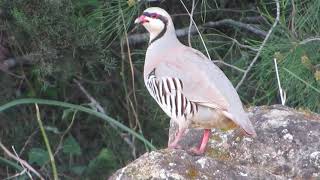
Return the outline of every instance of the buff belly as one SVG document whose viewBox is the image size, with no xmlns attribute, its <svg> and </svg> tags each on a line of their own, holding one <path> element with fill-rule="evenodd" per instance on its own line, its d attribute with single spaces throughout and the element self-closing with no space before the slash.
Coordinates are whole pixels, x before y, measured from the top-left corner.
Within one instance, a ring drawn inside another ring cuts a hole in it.
<svg viewBox="0 0 320 180">
<path fill-rule="evenodd" d="M 226 130 L 231 129 L 238 127 L 238 125 L 234 123 L 231 119 L 228 118 L 219 110 L 203 106 L 199 106 L 199 108 L 197 112 L 195 113 L 193 117 L 189 119 L 191 128 L 195 128 L 208 129 L 217 128 Z"/>
</svg>

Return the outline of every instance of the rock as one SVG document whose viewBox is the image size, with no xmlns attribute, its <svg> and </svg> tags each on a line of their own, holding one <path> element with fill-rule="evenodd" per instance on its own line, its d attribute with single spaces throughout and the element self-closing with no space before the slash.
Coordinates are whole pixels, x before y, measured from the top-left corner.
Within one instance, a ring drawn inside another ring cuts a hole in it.
<svg viewBox="0 0 320 180">
<path fill-rule="evenodd" d="M 247 137 L 240 136 L 239 131 L 231 131 L 225 132 L 214 130 L 206 152 L 204 156 L 194 156 L 190 155 L 183 150 L 171 150 L 165 149 L 147 153 L 125 167 L 117 171 L 110 179 L 114 180 L 127 179 L 286 179 L 290 178 L 299 179 L 320 179 L 320 116 L 309 112 L 299 111 L 278 105 L 252 108 L 249 110 L 250 118 L 254 124 L 258 136 L 254 139 Z M 197 145 L 201 137 L 202 130 L 190 130 L 184 138 L 181 143 L 184 149 Z M 174 133 L 174 125 L 170 130 L 170 138 Z"/>
</svg>

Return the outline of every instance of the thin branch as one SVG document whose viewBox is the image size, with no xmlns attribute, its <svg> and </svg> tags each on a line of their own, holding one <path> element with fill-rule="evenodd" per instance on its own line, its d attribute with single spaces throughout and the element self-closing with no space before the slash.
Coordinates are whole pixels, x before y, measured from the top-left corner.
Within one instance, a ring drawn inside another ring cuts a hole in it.
<svg viewBox="0 0 320 180">
<path fill-rule="evenodd" d="M 137 123 L 140 123 L 136 121 L 135 127 L 134 128 L 132 122 L 131 117 L 132 117 L 130 113 L 132 109 L 133 114 L 135 119 L 137 119 L 136 112 L 134 108 L 133 104 L 130 98 L 130 93 L 128 93 L 127 84 L 126 86 L 125 78 L 126 80 L 124 73 L 124 63 L 125 59 L 123 38 L 122 37 L 120 44 L 121 59 L 123 60 L 121 64 L 121 72 L 124 74 L 121 76 L 123 85 L 125 92 L 125 100 L 126 104 L 124 106 L 126 109 L 128 114 L 129 122 L 129 127 L 132 129 L 136 129 Z M 128 141 L 129 142 L 132 142 L 133 145 L 135 140 L 136 139 L 132 138 L 132 141 L 130 141 L 128 137 L 126 136 L 120 136 L 122 137 L 126 137 Z M 132 149 L 132 153 L 135 153 L 135 149 Z M 139 126 L 140 128 L 140 124 L 138 124 Z M 131 148 L 130 144 L 128 144 L 130 146 Z M 134 145 L 133 147 L 135 148 Z"/>
<path fill-rule="evenodd" d="M 78 80 L 74 79 L 73 80 L 77 85 L 82 92 L 84 93 L 87 98 L 91 103 L 91 105 L 97 109 L 100 113 L 106 114 L 105 110 L 104 109 L 98 101 L 94 98 L 91 95 L 82 85 Z M 119 130 L 113 123 L 109 123 L 110 125 L 129 146 L 132 150 L 132 152 L 135 152 L 135 148 L 136 150 L 134 143 L 127 137 L 129 136 L 124 136 Z"/>
<path fill-rule="evenodd" d="M 216 9 L 207 9 L 206 11 L 207 13 L 216 12 L 226 12 L 239 13 L 243 14 L 244 13 L 256 13 L 258 14 L 259 12 L 253 9 L 247 9 L 249 10 L 242 9 L 244 10 L 240 9 L 234 9 L 226 8 L 228 9 L 224 8 L 220 8 Z M 170 15 L 174 17 L 175 16 L 189 16 L 189 14 L 187 13 L 177 13 L 172 15 Z M 201 14 L 204 12 L 198 11 L 193 14 L 195 15 Z"/>
<path fill-rule="evenodd" d="M 142 128 L 139 120 L 138 113 L 138 102 L 136 96 L 135 82 L 134 71 L 134 67 L 133 62 L 131 56 L 131 52 L 130 47 L 127 30 L 126 24 L 122 9 L 120 7 L 120 12 L 123 23 L 124 32 L 127 50 L 131 73 L 132 81 L 132 89 L 134 102 L 135 106 L 134 107 L 128 95 L 128 99 L 130 103 L 136 123 L 135 126 L 138 126 L 138 128 L 142 135 Z M 136 158 L 136 149 L 134 145 L 135 139 L 136 138 L 132 136 L 132 141 L 131 141 L 123 136 L 123 138 L 127 140 L 127 144 L 131 147 L 133 157 Z M 121 45 L 121 49 L 123 50 L 122 46 L 124 45 L 122 43 Z M 125 59 L 123 54 L 121 58 Z M 121 43 L 123 42 L 122 40 Z"/>
<path fill-rule="evenodd" d="M 139 129 L 142 133 L 142 130 L 141 125 L 139 120 L 137 111 L 138 109 L 138 102 L 136 96 L 135 86 L 134 69 L 133 62 L 131 57 L 131 53 L 129 41 L 127 31 L 127 27 L 124 25 L 126 24 L 124 16 L 121 8 L 120 7 L 120 11 L 123 23 L 125 39 L 126 43 L 127 50 L 128 54 L 128 58 L 130 66 L 131 73 L 132 79 L 132 87 L 133 95 L 135 106 L 136 107 L 132 107 L 133 112 L 135 116 L 136 122 L 136 126 L 137 124 Z"/>
<path fill-rule="evenodd" d="M 239 13 L 243 14 L 244 13 L 254 13 L 258 14 L 259 12 L 255 10 L 251 9 L 245 10 L 244 8 L 243 10 L 239 9 L 221 8 L 217 8 L 219 9 L 207 9 L 206 11 L 207 13 L 218 12 Z M 174 13 L 176 14 L 172 14 L 171 16 L 190 16 L 186 13 Z M 198 15 L 204 13 L 200 11 L 198 11 L 194 13 L 194 15 Z"/>
<path fill-rule="evenodd" d="M 206 23 L 202 26 L 210 28 L 222 26 L 228 26 L 235 27 L 246 30 L 247 31 L 255 34 L 261 37 L 265 37 L 267 34 L 266 32 L 255 27 L 249 24 L 244 23 L 239 21 L 236 21 L 232 19 L 223 19 L 223 20 L 212 22 L 210 22 Z"/>
<path fill-rule="evenodd" d="M 239 47 L 244 48 L 250 49 L 250 50 L 254 51 L 258 51 L 258 49 L 248 45 L 242 44 L 236 39 L 231 37 L 225 36 L 222 37 L 227 38 L 231 40 L 239 46 Z"/>
<path fill-rule="evenodd" d="M 82 85 L 78 80 L 74 79 L 73 80 L 77 85 L 82 92 L 84 93 L 88 100 L 90 100 L 92 106 L 96 108 L 98 111 L 99 112 L 104 113 L 102 114 L 106 114 L 106 113 L 104 109 L 91 95 Z M 112 127 L 116 129 L 115 125 L 111 124 Z"/>
<path fill-rule="evenodd" d="M 27 169 L 23 169 L 22 171 L 11 176 L 4 179 L 5 180 L 14 179 L 14 178 L 18 179 L 18 177 L 23 175 L 23 174 L 27 173 Z M 32 175 L 31 177 L 28 175 L 31 180 L 33 180 Z"/>
<path fill-rule="evenodd" d="M 291 0 L 292 8 L 291 17 L 292 17 L 290 22 L 291 24 L 290 23 L 291 27 L 291 31 L 292 31 L 294 35 L 298 35 L 297 34 L 295 30 L 295 18 L 297 10 L 296 12 L 296 6 L 294 0 Z"/>
<path fill-rule="evenodd" d="M 51 163 L 53 178 L 54 180 L 58 180 L 59 179 L 54 157 L 52 153 L 52 152 L 47 135 L 46 133 L 42 122 L 40 113 L 38 105 L 35 102 L 36 114 L 36 115 L 38 123 L 40 130 L 41 133 L 46 146 L 47 151 L 49 156 L 49 159 Z"/>
<path fill-rule="evenodd" d="M 192 20 L 193 25 L 194 23 L 195 32 L 196 32 L 198 33 L 202 43 L 203 44 L 206 51 L 207 56 L 211 61 L 211 58 L 208 50 L 202 36 L 198 27 L 196 23 L 192 17 L 192 15 L 191 15 L 183 1 L 184 0 L 180 0 L 181 3 L 189 15 L 191 20 Z M 189 29 L 187 30 L 189 31 Z M 189 34 L 189 32 L 187 33 Z"/>
<path fill-rule="evenodd" d="M 278 24 L 280 16 L 280 7 L 279 0 L 275 0 L 277 9 L 277 12 L 275 21 L 270 29 L 267 34 L 265 38 L 260 46 L 256 55 L 246 70 L 242 78 L 238 84 L 237 83 L 236 90 L 238 90 L 239 88 L 243 83 L 248 73 L 251 69 L 257 60 L 261 53 L 261 52 L 270 36 L 272 33 L 277 24 Z"/>
<path fill-rule="evenodd" d="M 277 80 L 280 96 L 282 105 L 285 105 L 286 99 L 286 94 L 284 90 L 283 92 L 283 88 L 282 90 L 279 74 L 278 70 L 277 61 L 275 57 L 274 60 L 274 61 L 276 73 Z"/>
<path fill-rule="evenodd" d="M 210 21 L 197 28 L 200 30 L 204 30 L 210 28 L 214 28 L 226 26 L 234 27 L 238 28 L 243 29 L 256 35 L 260 37 L 265 38 L 267 34 L 268 33 L 255 27 L 249 24 L 248 24 L 230 19 L 224 19 L 218 21 L 212 22 Z M 143 43 L 144 42 L 148 41 L 149 37 L 148 33 L 141 33 L 137 34 L 133 34 L 129 36 L 128 37 L 129 44 L 134 44 L 134 45 Z M 176 33 L 178 37 L 184 37 L 188 35 L 189 33 L 189 27 L 184 27 L 186 28 L 176 29 Z M 197 34 L 197 30 L 195 26 L 192 26 L 191 31 L 190 29 L 190 34 Z"/>
<path fill-rule="evenodd" d="M 193 16 L 195 7 L 195 0 L 192 0 L 192 5 L 190 17 L 190 21 L 188 35 L 188 41 L 189 47 L 192 47 L 191 40 L 191 29 L 193 24 L 192 21 Z"/>
<path fill-rule="evenodd" d="M 12 151 L 13 150 L 15 156 L 19 158 L 20 158 L 15 149 L 13 145 L 12 147 Z M 29 178 L 33 180 L 32 176 L 29 171 L 25 171 Z M 23 164 L 19 162 L 20 164 L 23 168 L 23 169 L 27 169 L 26 168 Z"/>
<path fill-rule="evenodd" d="M 265 23 L 267 22 L 265 18 L 262 16 L 250 16 L 248 17 L 244 17 L 240 19 L 242 21 L 240 22 L 252 24 Z"/>
<path fill-rule="evenodd" d="M 313 41 L 320 41 L 320 37 L 315 37 L 311 38 L 308 38 L 298 43 L 301 45 L 303 45 Z"/>
<path fill-rule="evenodd" d="M 26 168 L 32 172 L 38 177 L 42 180 L 44 180 L 44 178 L 30 165 L 24 160 L 16 156 L 12 153 L 3 145 L 1 141 L 0 142 L 0 148 L 11 158 L 15 160 L 21 164 L 23 164 Z"/>
<path fill-rule="evenodd" d="M 64 138 L 68 133 L 73 125 L 77 112 L 78 111 L 74 111 L 71 121 L 66 130 L 65 130 L 60 138 L 58 145 L 53 155 L 55 157 L 63 146 L 62 146 Z"/>
<path fill-rule="evenodd" d="M 239 71 L 243 73 L 245 73 L 245 70 L 242 69 L 233 65 L 227 63 L 221 60 L 215 60 L 212 62 L 216 63 L 219 63 L 227 66 Z"/>
<path fill-rule="evenodd" d="M 29 136 L 24 144 L 24 145 L 21 149 L 19 153 L 21 155 L 24 151 L 28 144 L 32 139 L 32 137 L 39 131 L 37 130 L 35 131 Z"/>
</svg>

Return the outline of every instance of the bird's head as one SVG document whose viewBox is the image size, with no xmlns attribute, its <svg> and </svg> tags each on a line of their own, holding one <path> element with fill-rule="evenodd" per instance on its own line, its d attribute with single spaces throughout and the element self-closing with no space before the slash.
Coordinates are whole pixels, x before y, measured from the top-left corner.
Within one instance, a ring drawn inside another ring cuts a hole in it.
<svg viewBox="0 0 320 180">
<path fill-rule="evenodd" d="M 144 10 L 144 11 L 142 15 L 138 17 L 135 21 L 135 24 L 140 24 L 144 26 L 150 34 L 150 41 L 152 41 L 158 38 L 160 38 L 159 35 L 163 35 L 169 30 L 174 29 L 171 17 L 170 16 L 165 10 L 158 7 L 151 7 Z"/>
</svg>

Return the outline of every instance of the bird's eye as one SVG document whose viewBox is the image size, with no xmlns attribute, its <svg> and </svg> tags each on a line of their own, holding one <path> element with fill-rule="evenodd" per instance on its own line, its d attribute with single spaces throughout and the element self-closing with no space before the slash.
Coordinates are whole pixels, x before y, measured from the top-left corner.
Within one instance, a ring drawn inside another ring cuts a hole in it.
<svg viewBox="0 0 320 180">
<path fill-rule="evenodd" d="M 152 15 L 151 13 L 151 18 L 158 18 L 158 14 L 154 13 Z"/>
</svg>

